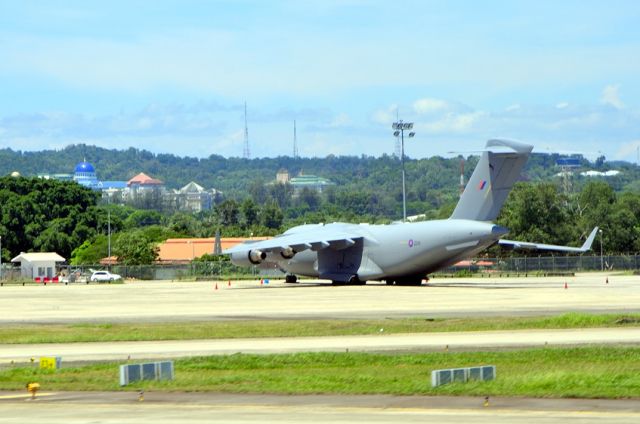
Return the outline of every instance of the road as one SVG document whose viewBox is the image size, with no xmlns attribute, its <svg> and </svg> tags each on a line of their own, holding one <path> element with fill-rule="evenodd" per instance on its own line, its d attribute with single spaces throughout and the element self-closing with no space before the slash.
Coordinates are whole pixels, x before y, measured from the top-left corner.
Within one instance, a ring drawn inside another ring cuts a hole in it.
<svg viewBox="0 0 640 424">
<path fill-rule="evenodd" d="M 291 285 L 275 282 L 263 286 L 258 281 L 230 282 L 175 282 L 161 281 L 114 284 L 23 286 L 0 286 L 0 324 L 35 323 L 124 322 L 150 322 L 240 319 L 314 319 L 339 318 L 424 317 L 549 314 L 571 311 L 606 312 L 640 312 L 640 276 L 618 276 L 598 273 L 580 275 L 576 277 L 439 279 L 420 287 L 400 287 L 377 284 L 339 287 L 313 282 Z M 604 283 L 608 275 L 609 284 Z"/>
<path fill-rule="evenodd" d="M 288 423 L 342 423 L 365 422 L 377 423 L 420 422 L 461 423 L 528 423 L 534 421 L 544 423 L 574 422 L 589 423 L 634 423 L 640 421 L 640 401 L 553 399 L 493 398 L 489 400 L 489 406 L 485 407 L 483 398 L 471 397 L 422 397 L 329 395 L 288 396 L 266 395 L 241 395 L 190 393 L 145 393 L 143 402 L 139 402 L 136 392 L 73 392 L 53 393 L 39 397 L 34 401 L 28 400 L 24 394 L 0 393 L 0 423 L 46 422 L 50 424 L 104 423 L 131 423 L 152 422 L 156 424 L 226 422 L 255 423 L 273 422 Z"/>
<path fill-rule="evenodd" d="M 259 354 L 322 351 L 344 352 L 419 351 L 468 350 L 486 348 L 497 349 L 512 348 L 598 344 L 640 344 L 640 328 L 613 328 L 495 331 L 433 333 L 353 336 L 299 337 L 288 337 L 241 339 L 113 342 L 29 344 L 0 344 L 0 363 L 17 362 L 28 362 L 32 357 L 49 356 L 61 356 L 65 361 L 147 359 L 175 358 L 193 356 L 232 354 L 241 352 Z"/>
</svg>

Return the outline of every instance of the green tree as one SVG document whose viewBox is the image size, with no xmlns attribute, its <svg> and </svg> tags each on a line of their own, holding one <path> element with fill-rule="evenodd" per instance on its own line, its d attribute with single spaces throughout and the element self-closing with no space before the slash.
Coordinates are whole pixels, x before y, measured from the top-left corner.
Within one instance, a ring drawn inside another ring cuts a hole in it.
<svg viewBox="0 0 640 424">
<path fill-rule="evenodd" d="M 158 212 L 154 210 L 136 210 L 124 220 L 124 227 L 130 229 L 144 227 L 144 226 L 159 225 L 162 221 L 162 215 Z"/>
<path fill-rule="evenodd" d="M 241 210 L 245 226 L 250 227 L 256 225 L 259 221 L 258 216 L 259 210 L 255 202 L 250 198 L 246 198 L 241 205 Z"/>
<path fill-rule="evenodd" d="M 226 226 L 234 226 L 239 224 L 240 209 L 238 203 L 234 200 L 226 200 L 216 206 L 216 210 L 218 214 L 221 225 Z"/>
<path fill-rule="evenodd" d="M 271 229 L 276 229 L 281 228 L 284 216 L 282 212 L 277 203 L 273 202 L 263 207 L 261 214 L 261 221 L 264 226 Z"/>
<path fill-rule="evenodd" d="M 138 230 L 120 234 L 114 246 L 114 251 L 120 263 L 127 265 L 144 265 L 151 264 L 157 259 L 158 253 L 158 249 L 155 242 L 151 241 L 142 231 Z"/>
<path fill-rule="evenodd" d="M 188 214 L 179 212 L 172 215 L 169 220 L 169 229 L 178 233 L 189 236 L 194 237 L 198 236 L 200 232 L 200 225 L 198 221 L 192 214 Z"/>
<path fill-rule="evenodd" d="M 572 229 L 575 225 L 571 220 L 568 210 L 565 206 L 565 199 L 559 194 L 556 186 L 548 183 L 532 184 L 517 183 L 513 188 L 496 222 L 510 229 L 510 238 L 543 243 L 563 244 L 569 242 L 574 234 Z"/>
</svg>

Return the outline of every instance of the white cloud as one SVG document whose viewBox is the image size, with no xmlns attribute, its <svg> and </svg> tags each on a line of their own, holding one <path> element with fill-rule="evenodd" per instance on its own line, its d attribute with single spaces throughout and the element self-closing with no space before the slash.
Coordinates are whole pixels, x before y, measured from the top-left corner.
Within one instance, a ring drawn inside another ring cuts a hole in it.
<svg viewBox="0 0 640 424">
<path fill-rule="evenodd" d="M 620 87 L 619 83 L 615 85 L 607 85 L 603 90 L 601 99 L 602 103 L 612 106 L 617 109 L 621 109 L 625 107 L 621 100 L 619 92 Z"/>
<path fill-rule="evenodd" d="M 511 112 L 516 111 L 521 109 L 521 105 L 517 103 L 509 106 L 504 110 L 507 112 Z"/>
<path fill-rule="evenodd" d="M 449 113 L 434 121 L 424 121 L 417 124 L 417 128 L 431 133 L 466 133 L 472 131 L 479 121 L 488 115 L 484 112 L 480 111 L 473 111 L 475 112 L 463 113 Z"/>
<path fill-rule="evenodd" d="M 335 128 L 344 127 L 348 126 L 352 124 L 352 121 L 348 114 L 344 113 L 341 113 L 334 117 L 334 118 L 329 125 L 331 127 Z"/>
<path fill-rule="evenodd" d="M 636 140 L 627 143 L 623 143 L 618 149 L 615 155 L 615 159 L 624 159 L 628 160 L 637 161 L 638 150 L 640 147 L 640 140 Z"/>
<path fill-rule="evenodd" d="M 416 100 L 413 104 L 413 110 L 418 114 L 430 114 L 445 111 L 450 109 L 449 103 L 443 100 L 431 98 L 421 98 L 423 99 Z"/>
<path fill-rule="evenodd" d="M 392 103 L 388 108 L 384 109 L 379 109 L 373 112 L 371 119 L 375 123 L 383 125 L 389 125 L 394 122 L 395 122 L 397 117 L 398 105 Z"/>
<path fill-rule="evenodd" d="M 567 102 L 560 102 L 555 105 L 556 109 L 564 109 L 568 107 L 569 105 L 569 103 Z"/>
</svg>

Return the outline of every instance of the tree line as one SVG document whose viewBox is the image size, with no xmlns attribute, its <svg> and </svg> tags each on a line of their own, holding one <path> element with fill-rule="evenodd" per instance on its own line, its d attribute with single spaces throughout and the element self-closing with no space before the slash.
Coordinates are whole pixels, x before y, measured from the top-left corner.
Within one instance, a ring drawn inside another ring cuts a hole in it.
<svg viewBox="0 0 640 424">
<path fill-rule="evenodd" d="M 341 221 L 352 222 L 387 223 L 397 219 L 396 208 L 388 209 L 374 190 L 331 187 L 320 194 L 307 188 L 296 193 L 288 184 L 266 184 L 258 180 L 252 181 L 243 197 L 222 201 L 211 210 L 198 213 L 165 213 L 126 206 L 100 203 L 99 194 L 74 183 L 34 178 L 1 177 L 0 182 L 0 236 L 2 240 L 2 258 L 4 263 L 23 251 L 56 251 L 75 264 L 94 264 L 108 255 L 108 228 L 110 224 L 112 253 L 128 264 L 153 263 L 157 254 L 156 244 L 168 238 L 187 237 L 213 237 L 218 230 L 223 237 L 274 235 L 298 224 Z M 574 193 L 564 193 L 558 181 L 519 182 L 511 192 L 496 222 L 511 229 L 510 239 L 556 244 L 580 244 L 595 225 L 601 227 L 604 251 L 608 253 L 636 253 L 640 251 L 640 194 L 636 191 L 617 192 L 612 184 L 604 181 L 587 181 Z M 458 194 L 442 188 L 427 196 L 440 198 L 427 207 L 414 209 L 428 219 L 448 218 L 457 201 Z M 393 203 L 401 206 L 401 197 L 395 197 Z"/>
</svg>

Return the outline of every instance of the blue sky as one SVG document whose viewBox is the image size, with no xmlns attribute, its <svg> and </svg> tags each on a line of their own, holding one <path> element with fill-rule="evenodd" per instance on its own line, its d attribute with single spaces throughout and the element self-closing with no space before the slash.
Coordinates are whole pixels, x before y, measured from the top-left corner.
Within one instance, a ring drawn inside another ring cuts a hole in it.
<svg viewBox="0 0 640 424">
<path fill-rule="evenodd" d="M 379 155 L 395 151 L 391 125 L 398 112 L 401 119 L 415 122 L 417 136 L 405 146 L 409 157 L 425 157 L 481 148 L 487 138 L 506 137 L 533 143 L 537 151 L 581 152 L 591 157 L 601 153 L 608 158 L 635 161 L 640 135 L 640 2 L 634 1 L 330 1 L 80 1 L 0 1 L 0 147 L 32 151 L 83 142 L 110 148 L 138 147 L 153 151 L 201 157 L 213 154 L 241 157 L 243 142 L 243 102 L 248 102 L 249 137 L 253 157 L 291 155 L 293 119 L 297 121 L 299 151 L 304 156 L 324 156 L 328 154 Z"/>
</svg>

